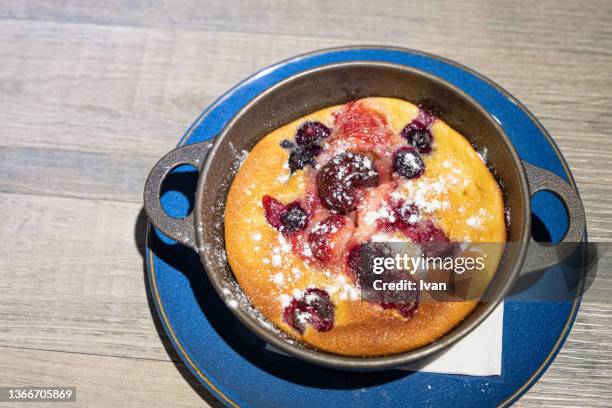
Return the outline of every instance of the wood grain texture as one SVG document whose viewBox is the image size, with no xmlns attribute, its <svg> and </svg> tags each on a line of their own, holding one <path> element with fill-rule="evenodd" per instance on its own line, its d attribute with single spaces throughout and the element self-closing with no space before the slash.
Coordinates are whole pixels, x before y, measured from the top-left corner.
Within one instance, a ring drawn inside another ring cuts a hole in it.
<svg viewBox="0 0 612 408">
<path fill-rule="evenodd" d="M 396 45 L 424 50 L 456 60 L 495 80 L 529 107 L 559 144 L 577 180 L 587 213 L 590 240 L 612 242 L 612 74 L 612 3 L 608 1 L 483 1 L 442 2 L 368 1 L 344 2 L 243 0 L 184 2 L 6 0 L 0 4 L 0 210 L 0 290 L 0 385 L 69 383 L 78 386 L 78 406 L 195 406 L 218 403 L 189 375 L 165 338 L 158 335 L 159 323 L 152 315 L 143 275 L 142 253 L 144 220 L 141 211 L 141 189 L 147 173 L 158 158 L 170 149 L 202 109 L 244 77 L 277 61 L 313 49 L 359 43 Z M 608 252 L 584 301 L 566 345 L 539 382 L 519 401 L 518 406 L 611 406 L 610 378 L 612 374 L 612 261 Z"/>
<path fill-rule="evenodd" d="M 210 394 L 195 392 L 184 378 L 192 375 L 184 367 L 179 372 L 172 362 L 131 358 L 122 358 L 75 353 L 65 353 L 49 351 L 0 347 L 3 359 L 0 374 L 0 384 L 23 384 L 41 386 L 76 386 L 76 403 L 59 403 L 50 405 L 66 407 L 158 407 L 162 408 L 173 407 L 191 407 L 203 405 L 207 403 L 214 407 L 222 407 Z M 49 402 L 35 404 L 25 403 L 16 405 L 31 407 L 49 407 Z M 16 403 L 7 403 L 3 405 L 14 407 Z"/>
</svg>

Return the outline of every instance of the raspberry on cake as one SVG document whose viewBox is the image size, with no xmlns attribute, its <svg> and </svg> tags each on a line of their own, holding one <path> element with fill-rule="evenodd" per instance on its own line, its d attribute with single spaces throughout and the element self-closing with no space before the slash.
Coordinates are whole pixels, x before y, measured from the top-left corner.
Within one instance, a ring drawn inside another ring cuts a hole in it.
<svg viewBox="0 0 612 408">
<path fill-rule="evenodd" d="M 268 134 L 253 149 L 237 172 L 228 194 L 225 211 L 225 242 L 228 261 L 239 284 L 254 306 L 281 330 L 316 348 L 343 355 L 368 356 L 391 354 L 415 349 L 438 339 L 464 319 L 477 305 L 476 301 L 449 302 L 425 300 L 423 292 L 403 302 L 369 302 L 361 298 L 358 279 L 363 256 L 369 256 L 367 243 L 398 240 L 417 244 L 423 254 L 451 253 L 456 250 L 456 242 L 503 243 L 506 238 L 503 198 L 498 184 L 467 139 L 426 110 L 404 100 L 376 97 L 327 108 L 303 117 Z M 494 253 L 486 259 L 488 275 L 481 278 L 480 289 L 486 288 L 502 254 Z"/>
</svg>

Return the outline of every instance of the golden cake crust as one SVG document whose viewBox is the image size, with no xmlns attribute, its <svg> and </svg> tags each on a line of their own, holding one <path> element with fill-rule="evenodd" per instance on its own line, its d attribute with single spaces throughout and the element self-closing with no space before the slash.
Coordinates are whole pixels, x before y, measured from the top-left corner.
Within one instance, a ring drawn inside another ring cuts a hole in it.
<svg viewBox="0 0 612 408">
<path fill-rule="evenodd" d="M 239 284 L 254 306 L 281 330 L 317 348 L 338 354 L 354 356 L 370 356 L 391 354 L 418 348 L 441 337 L 465 318 L 476 306 L 477 302 L 423 302 L 411 319 L 405 319 L 395 310 L 381 308 L 355 298 L 356 289 L 346 278 L 322 273 L 320 266 L 295 255 L 285 237 L 266 221 L 261 197 L 269 195 L 286 204 L 304 197 L 308 176 L 303 169 L 291 174 L 287 166 L 289 152 L 280 146 L 281 141 L 293 139 L 299 126 L 306 121 L 318 121 L 331 128 L 334 124 L 334 113 L 342 109 L 342 105 L 321 110 L 301 118 L 274 131 L 263 138 L 246 157 L 235 177 L 228 193 L 225 210 L 225 244 L 228 261 Z M 506 238 L 503 198 L 497 182 L 470 143 L 440 119 L 436 119 L 430 127 L 434 140 L 434 150 L 423 158 L 426 170 L 422 177 L 405 183 L 398 191 L 413 199 L 436 204 L 421 210 L 427 217 L 433 218 L 451 240 L 473 242 L 504 242 Z M 283 321 L 283 308 L 296 291 L 313 286 L 339 288 L 330 294 L 335 306 L 334 328 L 320 333 L 308 325 L 302 335 Z M 388 98 L 366 98 L 357 102 L 383 115 L 392 131 L 398 133 L 418 115 L 418 107 L 404 100 Z M 492 271 L 481 283 L 482 288 L 486 287 L 499 261 L 501 252 L 487 258 L 487 270 Z M 430 188 L 434 183 L 443 184 L 444 188 Z"/>
</svg>

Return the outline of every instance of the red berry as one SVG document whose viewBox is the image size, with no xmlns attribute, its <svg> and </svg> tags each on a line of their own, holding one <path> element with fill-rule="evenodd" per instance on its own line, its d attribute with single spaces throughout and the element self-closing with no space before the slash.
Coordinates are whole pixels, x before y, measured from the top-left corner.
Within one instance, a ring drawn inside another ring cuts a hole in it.
<svg viewBox="0 0 612 408">
<path fill-rule="evenodd" d="M 420 212 L 416 205 L 407 202 L 402 199 L 395 204 L 393 209 L 395 214 L 396 223 L 399 227 L 406 226 L 415 225 L 419 222 L 420 218 Z"/>
<path fill-rule="evenodd" d="M 351 140 L 359 144 L 373 145 L 383 144 L 387 143 L 392 133 L 389 128 L 385 116 L 378 112 L 368 108 L 360 103 L 349 103 L 340 111 L 335 114 L 335 126 L 338 133 L 343 140 Z"/>
<path fill-rule="evenodd" d="M 290 326 L 296 330 L 301 334 L 303 334 L 307 320 L 309 320 L 309 315 L 307 309 L 307 307 L 303 301 L 293 298 L 287 308 L 286 306 L 283 312 L 283 320 Z"/>
<path fill-rule="evenodd" d="M 329 295 L 326 291 L 316 288 L 310 288 L 306 290 L 303 300 L 311 312 L 311 323 L 316 330 L 320 332 L 324 332 L 329 330 L 333 327 L 335 311 L 335 307 Z"/>
<path fill-rule="evenodd" d="M 317 223 L 308 236 L 308 243 L 313 256 L 313 257 L 322 262 L 328 262 L 332 257 L 335 235 L 347 224 L 347 220 L 345 217 L 338 215 L 332 215 Z"/>
<path fill-rule="evenodd" d="M 265 217 L 268 223 L 278 230 L 281 226 L 281 216 L 285 209 L 285 206 L 281 202 L 274 198 L 266 194 L 262 199 L 262 204 L 264 208 L 265 212 Z"/>
</svg>

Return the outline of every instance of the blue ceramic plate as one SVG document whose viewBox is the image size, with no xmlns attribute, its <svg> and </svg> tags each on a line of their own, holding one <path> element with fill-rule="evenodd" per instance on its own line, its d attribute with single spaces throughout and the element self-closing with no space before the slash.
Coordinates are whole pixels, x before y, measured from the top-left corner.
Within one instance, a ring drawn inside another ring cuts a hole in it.
<svg viewBox="0 0 612 408">
<path fill-rule="evenodd" d="M 513 298 L 505 299 L 502 376 L 475 377 L 389 370 L 375 373 L 353 373 L 320 368 L 265 350 L 265 343 L 243 326 L 225 306 L 209 282 L 196 254 L 149 228 L 147 258 L 150 287 L 162 322 L 172 343 L 188 368 L 218 399 L 228 406 L 277 407 L 285 406 L 298 407 L 329 406 L 340 407 L 443 406 L 464 407 L 508 405 L 519 398 L 541 376 L 558 352 L 570 330 L 579 306 L 578 301 L 530 302 Z M 298 72 L 329 63 L 360 60 L 382 61 L 415 67 L 440 77 L 460 88 L 476 100 L 497 119 L 513 143 L 522 159 L 549 170 L 573 183 L 568 167 L 555 144 L 537 120 L 514 98 L 492 82 L 465 67 L 441 58 L 410 50 L 372 47 L 352 47 L 326 50 L 296 57 L 265 69 L 237 85 L 203 112 L 182 138 L 178 145 L 200 142 L 213 138 L 247 102 L 270 86 Z M 552 195 L 540 194 L 533 199 L 533 213 L 539 220 L 540 234 L 559 241 L 568 225 L 563 206 Z M 189 204 L 184 195 L 174 192 L 162 195 L 162 203 L 169 213 L 178 215 L 189 212 Z M 549 290 L 558 282 L 559 271 L 552 268 L 530 291 Z M 196 176 L 185 172 L 186 180 L 195 188 Z M 176 183 L 177 190 L 185 190 L 185 176 Z"/>
</svg>

